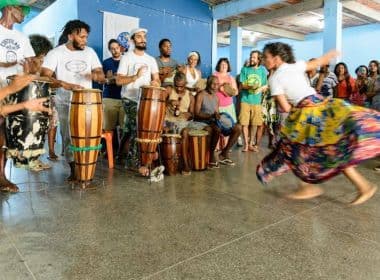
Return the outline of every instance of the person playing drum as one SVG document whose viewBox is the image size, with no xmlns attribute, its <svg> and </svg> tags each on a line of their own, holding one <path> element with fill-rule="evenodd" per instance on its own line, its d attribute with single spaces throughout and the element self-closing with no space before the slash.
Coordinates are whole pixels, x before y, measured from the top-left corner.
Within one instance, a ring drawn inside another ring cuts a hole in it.
<svg viewBox="0 0 380 280">
<path fill-rule="evenodd" d="M 160 56 L 156 57 L 156 61 L 159 69 L 159 75 L 162 87 L 173 86 L 173 79 L 178 65 L 177 61 L 172 58 L 171 59 L 172 44 L 170 40 L 166 38 L 160 40 L 159 45 Z"/>
<path fill-rule="evenodd" d="M 174 132 L 178 131 L 181 135 L 182 141 L 181 145 L 182 149 L 183 164 L 183 168 L 182 175 L 189 175 L 191 174 L 188 155 L 189 149 L 189 142 L 188 138 L 189 134 L 189 126 L 190 122 L 193 118 L 194 111 L 195 99 L 192 95 L 189 90 L 186 89 L 186 76 L 181 72 L 177 72 L 174 77 L 174 87 L 167 89 L 169 97 L 166 118 L 165 116 L 166 126 L 165 130 L 169 130 L 169 132 Z"/>
<path fill-rule="evenodd" d="M 195 107 L 195 119 L 202 122 L 206 123 L 208 126 L 204 129 L 208 131 L 209 138 L 210 156 L 210 160 L 209 165 L 211 168 L 215 168 L 219 167 L 218 162 L 223 164 L 232 166 L 236 164 L 229 158 L 229 151 L 236 142 L 241 132 L 241 127 L 238 123 L 234 125 L 231 130 L 229 139 L 226 146 L 222 149 L 218 160 L 215 155 L 215 149 L 220 136 L 221 130 L 216 124 L 216 120 L 220 119 L 219 106 L 219 102 L 218 98 L 216 94 L 219 90 L 219 86 L 218 78 L 214 76 L 210 76 L 207 80 L 207 84 L 206 89 L 198 94 L 196 98 Z"/>
<path fill-rule="evenodd" d="M 160 86 L 159 72 L 156 60 L 145 52 L 146 48 L 146 38 L 147 30 L 143 28 L 136 28 L 131 31 L 131 39 L 134 43 L 135 49 L 122 56 L 117 73 L 116 84 L 122 87 L 121 95 L 126 115 L 126 120 L 124 130 L 124 134 L 128 137 L 124 147 L 124 151 L 128 151 L 127 166 L 129 169 L 136 170 L 143 176 L 149 176 L 149 168 L 145 166 L 140 166 L 137 141 L 137 114 L 138 108 L 140 87 L 149 85 L 156 86 Z"/>
<path fill-rule="evenodd" d="M 65 150 L 65 157 L 70 166 L 70 175 L 67 181 L 76 181 L 74 169 L 75 165 L 73 159 L 73 153 L 70 148 L 71 139 L 70 134 L 69 112 L 72 90 L 83 88 L 92 88 L 92 82 L 105 83 L 105 78 L 100 61 L 93 49 L 87 46 L 87 40 L 90 30 L 90 26 L 84 22 L 79 20 L 73 20 L 66 23 L 63 33 L 69 39 L 66 43 L 55 48 L 48 53 L 44 60 L 42 67 L 41 76 L 51 77 L 55 74 L 60 86 L 57 90 L 56 101 L 60 125 L 61 133 Z"/>
<path fill-rule="evenodd" d="M 4 87 L 7 83 L 7 77 L 23 71 L 22 67 L 19 66 L 22 61 L 27 61 L 35 55 L 27 36 L 18 31 L 13 29 L 14 24 L 21 24 L 24 20 L 25 15 L 29 13 L 30 8 L 20 3 L 19 1 L 15 0 L 13 1 L 4 1 L 0 2 L 0 9 L 1 13 L 0 24 L 0 42 L 8 42 L 5 44 L 0 44 L 0 88 Z M 0 190 L 10 192 L 18 192 L 18 187 L 7 179 L 5 175 L 6 156 L 4 149 L 0 149 Z M 3 117 L 0 117 L 0 147 L 6 146 L 5 127 L 5 121 Z"/>
</svg>

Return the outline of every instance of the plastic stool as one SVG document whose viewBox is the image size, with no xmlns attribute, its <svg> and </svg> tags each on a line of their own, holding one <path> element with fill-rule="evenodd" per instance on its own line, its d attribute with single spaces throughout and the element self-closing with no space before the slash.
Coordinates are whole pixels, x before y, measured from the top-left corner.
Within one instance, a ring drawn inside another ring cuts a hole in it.
<svg viewBox="0 0 380 280">
<path fill-rule="evenodd" d="M 106 142 L 106 146 L 108 162 L 108 167 L 110 168 L 114 168 L 113 150 L 113 133 L 112 131 L 102 132 L 101 138 L 104 138 Z"/>
</svg>

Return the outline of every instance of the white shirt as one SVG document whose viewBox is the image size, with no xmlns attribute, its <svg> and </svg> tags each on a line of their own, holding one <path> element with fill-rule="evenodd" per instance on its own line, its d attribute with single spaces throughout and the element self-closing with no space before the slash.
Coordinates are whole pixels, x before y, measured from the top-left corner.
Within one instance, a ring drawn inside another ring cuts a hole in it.
<svg viewBox="0 0 380 280">
<path fill-rule="evenodd" d="M 196 84 L 199 80 L 201 78 L 197 70 L 195 68 L 195 79 L 192 75 L 188 66 L 186 66 L 186 78 L 187 84 L 186 82 L 186 87 L 190 88 L 194 88 Z"/>
<path fill-rule="evenodd" d="M 299 61 L 293 64 L 283 63 L 274 73 L 269 80 L 270 91 L 272 96 L 281 95 L 285 95 L 288 101 L 295 106 L 303 99 L 308 96 L 312 95 L 316 93 L 315 89 L 311 87 L 310 83 L 306 74 L 306 65 L 305 61 Z"/>
<path fill-rule="evenodd" d="M 92 80 L 85 78 L 85 74 L 91 74 L 92 70 L 98 68 L 102 68 L 102 64 L 100 62 L 98 57 L 93 49 L 86 46 L 84 50 L 75 50 L 73 51 L 67 48 L 68 47 L 64 44 L 55 48 L 48 53 L 44 59 L 42 67 L 55 72 L 57 79 L 66 82 L 79 85 L 85 88 L 92 88 Z M 71 92 L 60 88 L 57 92 L 56 103 L 68 103 L 71 99 Z"/>
<path fill-rule="evenodd" d="M 35 54 L 28 37 L 16 30 L 11 30 L 7 28 L 0 24 L 0 62 L 5 63 L 20 62 L 26 58 L 35 56 Z M 6 67 L 0 67 L 0 80 L 6 80 L 6 77 L 12 75 L 17 74 L 22 67 L 19 64 L 14 66 L 5 68 Z"/>
<path fill-rule="evenodd" d="M 140 87 L 150 85 L 152 74 L 158 73 L 158 67 L 155 58 L 145 53 L 142 55 L 136 55 L 134 51 L 130 51 L 125 54 L 121 58 L 117 74 L 129 76 L 136 75 L 138 70 L 142 67 L 146 67 L 146 69 L 141 77 L 134 82 L 122 86 L 121 94 L 122 98 L 126 98 L 135 102 L 139 102 L 140 94 Z"/>
</svg>

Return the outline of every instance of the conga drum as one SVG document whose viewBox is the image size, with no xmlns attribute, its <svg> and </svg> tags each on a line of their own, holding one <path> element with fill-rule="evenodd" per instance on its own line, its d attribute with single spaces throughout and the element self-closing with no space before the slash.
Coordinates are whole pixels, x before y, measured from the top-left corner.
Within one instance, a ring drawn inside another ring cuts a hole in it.
<svg viewBox="0 0 380 280">
<path fill-rule="evenodd" d="M 74 154 L 75 168 L 75 177 L 81 182 L 86 182 L 92 180 L 94 176 L 98 154 L 101 147 L 101 138 L 103 113 L 102 106 L 101 91 L 96 89 L 82 89 L 73 91 L 70 112 L 70 124 L 71 144 L 71 148 Z"/>
<path fill-rule="evenodd" d="M 49 123 L 49 118 L 47 112 L 34 112 L 26 110 L 21 110 L 21 111 L 10 113 L 7 117 L 6 128 L 7 148 L 8 146 L 7 156 L 12 158 L 17 165 L 26 165 L 31 161 L 38 159 L 39 156 L 44 153 L 45 136 L 47 132 Z M 50 87 L 51 81 L 49 78 L 39 77 L 31 82 L 30 84 L 18 92 L 9 96 L 5 100 L 6 104 L 16 104 L 34 99 L 46 97 L 49 98 L 50 94 Z M 47 101 L 45 105 L 49 108 L 49 101 Z M 12 81 L 13 77 L 12 76 L 7 78 Z"/>
<path fill-rule="evenodd" d="M 161 151 L 161 152 L 163 163 L 165 167 L 165 173 L 169 175 L 175 175 L 180 172 L 181 154 L 182 156 L 181 149 L 181 135 L 177 134 L 162 134 Z"/>
<path fill-rule="evenodd" d="M 137 135 L 136 141 L 139 143 L 139 148 L 141 163 L 146 166 L 150 166 L 153 160 L 154 155 L 156 152 L 157 146 L 161 141 L 160 135 L 162 134 L 166 105 L 166 93 L 164 88 L 149 86 L 145 86 L 141 88 L 140 102 L 138 110 Z"/>
<path fill-rule="evenodd" d="M 208 147 L 207 140 L 208 132 L 204 130 L 190 130 L 189 133 L 189 139 L 190 159 L 192 164 L 193 170 L 204 170 L 207 168 L 208 162 L 208 152 L 209 148 Z"/>
</svg>

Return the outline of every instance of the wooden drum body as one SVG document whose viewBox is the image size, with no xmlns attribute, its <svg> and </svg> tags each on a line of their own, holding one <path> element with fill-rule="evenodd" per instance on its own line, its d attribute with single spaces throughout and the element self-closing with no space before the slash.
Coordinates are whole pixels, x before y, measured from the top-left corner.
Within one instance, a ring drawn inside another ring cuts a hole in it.
<svg viewBox="0 0 380 280">
<path fill-rule="evenodd" d="M 190 130 L 189 135 L 189 140 L 190 156 L 193 169 L 194 170 L 204 170 L 207 168 L 208 164 L 208 154 L 209 146 L 208 148 L 207 138 L 208 134 L 207 131 L 201 130 Z"/>
<path fill-rule="evenodd" d="M 76 178 L 81 182 L 85 182 L 93 179 L 95 171 L 98 154 L 101 147 L 100 142 L 101 140 L 103 112 L 102 107 L 101 91 L 96 89 L 84 89 L 80 90 L 74 90 L 73 92 L 70 111 L 70 130 L 72 145 L 72 149 L 74 153 L 75 169 Z"/>
<path fill-rule="evenodd" d="M 182 151 L 181 144 L 182 144 L 181 137 L 179 134 L 163 134 L 162 137 L 161 149 L 161 153 L 166 174 L 171 175 L 175 175 L 180 172 L 181 154 L 182 156 L 181 149 Z"/>
<path fill-rule="evenodd" d="M 136 141 L 139 143 L 139 147 L 141 162 L 142 165 L 148 166 L 152 163 L 158 144 L 161 140 L 160 136 L 162 132 L 166 106 L 166 96 L 165 89 L 160 87 L 144 86 L 146 87 L 141 87 L 141 93 L 140 102 L 138 110 L 137 135 Z"/>
</svg>

